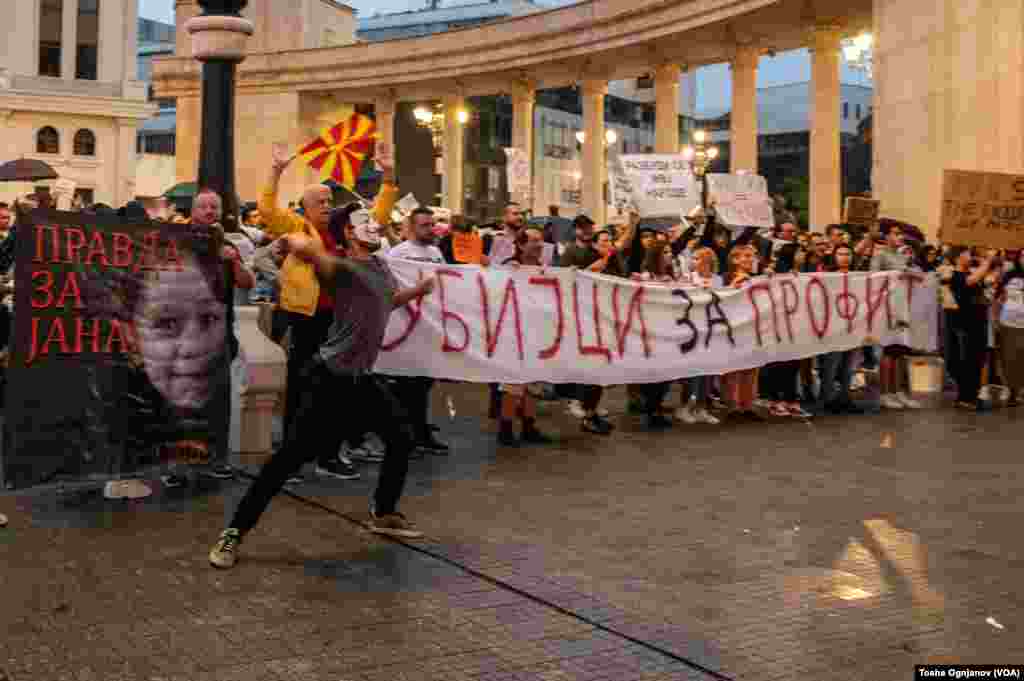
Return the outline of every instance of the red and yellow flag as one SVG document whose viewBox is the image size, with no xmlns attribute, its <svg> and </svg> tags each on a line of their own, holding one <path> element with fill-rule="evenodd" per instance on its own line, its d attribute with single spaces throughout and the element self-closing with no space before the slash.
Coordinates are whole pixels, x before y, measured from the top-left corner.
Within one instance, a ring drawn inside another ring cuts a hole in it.
<svg viewBox="0 0 1024 681">
<path fill-rule="evenodd" d="M 374 140 L 377 135 L 374 121 L 366 116 L 354 113 L 349 118 L 323 130 L 318 138 L 300 150 L 299 154 L 305 163 L 320 172 L 322 182 L 331 179 L 339 184 L 351 189 L 355 186 L 362 164 L 369 154 Z"/>
</svg>

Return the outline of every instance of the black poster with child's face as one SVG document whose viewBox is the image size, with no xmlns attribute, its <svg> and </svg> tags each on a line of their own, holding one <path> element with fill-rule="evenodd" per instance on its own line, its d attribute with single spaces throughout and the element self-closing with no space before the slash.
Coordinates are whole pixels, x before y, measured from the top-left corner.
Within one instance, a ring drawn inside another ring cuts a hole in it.
<svg viewBox="0 0 1024 681">
<path fill-rule="evenodd" d="M 230 419 L 229 284 L 220 255 L 222 236 L 218 229 L 55 211 L 34 211 L 29 222 L 18 224 L 13 328 L 6 397 L 6 421 L 9 434 L 3 455 L 5 481 L 17 487 L 70 478 L 105 477 L 163 462 L 205 464 L 226 456 Z"/>
</svg>

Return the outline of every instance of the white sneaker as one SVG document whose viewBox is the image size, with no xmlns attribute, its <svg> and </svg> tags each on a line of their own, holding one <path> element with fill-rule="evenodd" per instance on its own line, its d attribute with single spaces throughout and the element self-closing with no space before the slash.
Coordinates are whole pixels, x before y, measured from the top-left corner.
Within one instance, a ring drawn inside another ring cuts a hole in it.
<svg viewBox="0 0 1024 681">
<path fill-rule="evenodd" d="M 904 409 L 905 407 L 904 403 L 893 394 L 883 394 L 880 399 L 881 406 L 888 409 L 899 410 Z"/>
<path fill-rule="evenodd" d="M 583 408 L 580 400 L 570 400 L 567 407 L 567 412 L 572 416 L 578 419 L 582 419 L 586 417 L 586 413 Z"/>
<path fill-rule="evenodd" d="M 769 409 L 771 406 L 771 402 L 764 399 L 759 398 L 754 400 L 753 406 L 760 409 Z"/>
<path fill-rule="evenodd" d="M 984 401 L 991 401 L 992 398 L 991 393 L 991 389 L 989 385 L 986 385 L 981 387 L 977 396 L 979 400 Z"/>
<path fill-rule="evenodd" d="M 906 408 L 913 409 L 921 409 L 922 407 L 921 403 L 909 397 L 906 393 L 902 392 L 896 393 L 896 397 Z"/>
<path fill-rule="evenodd" d="M 720 425 L 720 420 L 711 414 L 704 408 L 698 408 L 695 413 L 696 418 L 704 423 L 711 425 Z"/>
<path fill-rule="evenodd" d="M 858 391 L 863 390 L 866 386 L 866 379 L 863 373 L 857 372 L 859 373 L 854 374 L 851 383 L 850 387 L 851 391 Z"/>
<path fill-rule="evenodd" d="M 681 407 L 676 410 L 675 414 L 675 418 L 689 425 L 693 425 L 698 423 L 698 417 L 690 404 L 685 407 Z"/>
<path fill-rule="evenodd" d="M 595 414 L 600 417 L 604 419 L 610 417 L 610 412 L 606 409 L 601 407 L 595 408 Z"/>
</svg>

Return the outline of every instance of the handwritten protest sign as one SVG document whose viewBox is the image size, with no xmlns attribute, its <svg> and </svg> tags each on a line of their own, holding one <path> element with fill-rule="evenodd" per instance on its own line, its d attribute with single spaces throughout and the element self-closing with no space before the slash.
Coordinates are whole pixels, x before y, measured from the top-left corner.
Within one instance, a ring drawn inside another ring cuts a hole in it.
<svg viewBox="0 0 1024 681">
<path fill-rule="evenodd" d="M 940 238 L 943 242 L 962 245 L 1012 249 L 1024 248 L 1024 175 L 954 170 L 946 170 L 943 177 L 942 212 Z"/>
<path fill-rule="evenodd" d="M 843 223 L 858 225 L 868 228 L 869 230 L 876 231 L 878 226 L 879 212 L 880 201 L 879 200 L 860 197 L 846 197 L 844 204 L 844 214 Z"/>
<path fill-rule="evenodd" d="M 774 215 L 773 204 L 767 192 L 767 184 L 764 177 L 754 174 L 725 174 L 711 173 L 706 176 L 708 191 L 708 203 L 714 205 L 718 222 L 727 227 L 734 228 L 752 227 L 765 228 L 774 227 Z"/>
<path fill-rule="evenodd" d="M 232 285 L 219 255 L 222 241 L 208 230 L 67 212 L 34 211 L 17 244 L 15 275 L 15 319 L 9 375 L 7 413 L 12 445 L 4 453 L 5 478 L 16 486 L 37 483 L 59 473 L 73 477 L 114 472 L 168 460 L 201 464 L 227 455 L 230 395 L 231 329 L 228 302 Z M 188 345 L 188 358 L 170 366 L 165 358 L 183 356 Z"/>
<path fill-rule="evenodd" d="M 456 261 L 465 264 L 480 264 L 482 259 L 483 251 L 483 240 L 480 235 L 472 232 L 452 232 L 452 236 L 453 254 Z"/>
<path fill-rule="evenodd" d="M 866 338 L 928 350 L 934 349 L 937 324 L 937 282 L 929 275 L 907 272 L 789 275 L 758 279 L 745 289 L 708 290 L 636 282 L 562 268 L 486 268 L 436 265 L 388 259 L 393 272 L 403 285 L 414 285 L 422 277 L 437 275 L 437 285 L 430 295 L 393 313 L 375 372 L 392 375 L 424 376 L 481 382 L 524 383 L 538 381 L 610 385 L 666 381 L 695 376 L 713 375 L 864 346 Z"/>
<path fill-rule="evenodd" d="M 622 155 L 618 157 L 619 171 L 625 178 L 621 185 L 624 189 L 627 181 L 631 189 L 630 194 L 641 217 L 677 217 L 699 206 L 701 202 L 700 189 L 688 162 L 680 155 L 658 154 Z"/>
<path fill-rule="evenodd" d="M 633 187 L 628 176 L 622 171 L 619 161 L 616 159 L 607 163 L 608 182 L 610 197 L 610 203 L 616 213 L 639 212 L 633 197 Z"/>
</svg>

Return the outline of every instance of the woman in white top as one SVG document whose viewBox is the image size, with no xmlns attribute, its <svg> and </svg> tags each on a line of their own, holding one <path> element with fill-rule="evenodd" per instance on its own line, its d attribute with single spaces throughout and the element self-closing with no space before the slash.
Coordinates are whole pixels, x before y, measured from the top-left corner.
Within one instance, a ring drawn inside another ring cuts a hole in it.
<svg viewBox="0 0 1024 681">
<path fill-rule="evenodd" d="M 700 376 L 683 380 L 682 404 L 675 414 L 676 418 L 688 424 L 706 423 L 712 425 L 720 424 L 720 420 L 711 414 L 708 408 L 711 376 Z M 689 272 L 681 281 L 688 287 L 705 290 L 723 288 L 724 284 L 721 275 L 716 274 L 719 268 L 718 257 L 712 249 L 704 247 L 694 251 Z"/>
</svg>

